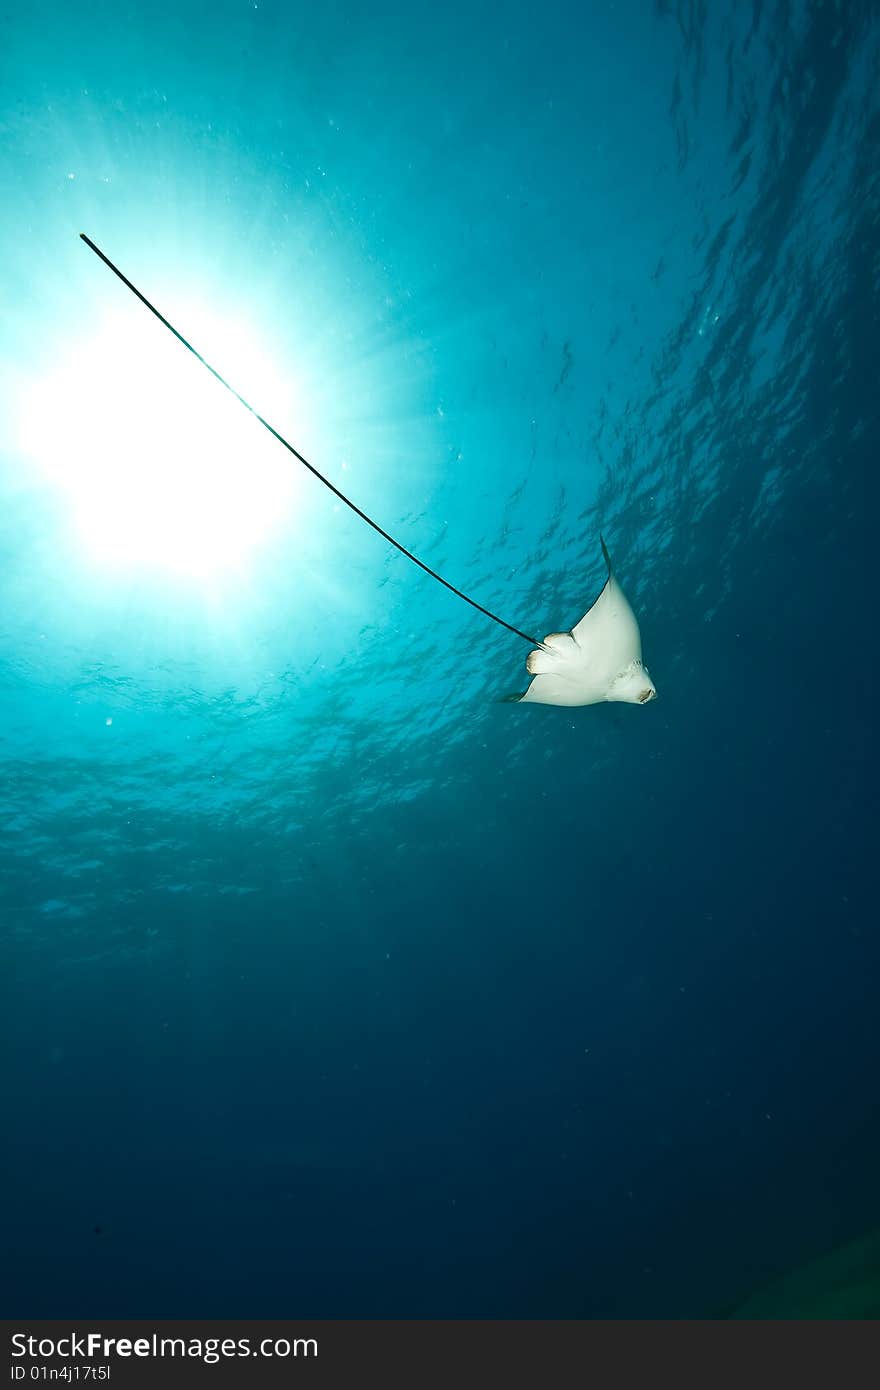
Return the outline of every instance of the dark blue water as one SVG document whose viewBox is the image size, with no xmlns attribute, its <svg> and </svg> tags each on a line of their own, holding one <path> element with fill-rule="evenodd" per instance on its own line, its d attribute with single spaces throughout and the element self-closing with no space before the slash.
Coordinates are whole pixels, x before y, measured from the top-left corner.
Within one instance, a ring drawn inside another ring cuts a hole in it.
<svg viewBox="0 0 880 1390">
<path fill-rule="evenodd" d="M 8 1316 L 684 1316 L 718 1312 L 772 1275 L 880 1223 L 876 899 L 870 820 L 876 788 L 873 569 L 876 533 L 880 19 L 872 3 L 503 5 L 196 3 L 69 6 L 40 0 L 0 17 L 2 238 L 0 372 L 3 1201 L 0 1300 Z M 85 229 L 223 369 L 249 343 L 248 392 L 326 473 L 434 567 L 514 624 L 542 634 L 576 622 L 602 584 L 601 528 L 638 614 L 657 702 L 565 711 L 495 703 L 524 684 L 525 645 L 450 596 L 386 546 L 246 420 L 76 238 Z"/>
</svg>

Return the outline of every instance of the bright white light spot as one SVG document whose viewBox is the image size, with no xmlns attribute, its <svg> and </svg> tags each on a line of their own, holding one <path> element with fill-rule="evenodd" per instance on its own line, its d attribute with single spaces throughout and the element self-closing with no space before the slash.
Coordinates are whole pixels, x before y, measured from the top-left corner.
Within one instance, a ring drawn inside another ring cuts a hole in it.
<svg viewBox="0 0 880 1390">
<path fill-rule="evenodd" d="M 136 567 L 201 577 L 237 569 L 286 517 L 302 480 L 301 467 L 230 393 L 146 311 L 136 306 L 105 322 L 93 339 L 72 349 L 22 400 L 21 444 L 50 481 L 66 496 L 75 528 L 92 559 L 115 568 Z M 234 387 L 280 429 L 296 424 L 301 448 L 307 426 L 289 388 L 246 331 L 184 304 L 175 306 L 181 328 Z"/>
</svg>

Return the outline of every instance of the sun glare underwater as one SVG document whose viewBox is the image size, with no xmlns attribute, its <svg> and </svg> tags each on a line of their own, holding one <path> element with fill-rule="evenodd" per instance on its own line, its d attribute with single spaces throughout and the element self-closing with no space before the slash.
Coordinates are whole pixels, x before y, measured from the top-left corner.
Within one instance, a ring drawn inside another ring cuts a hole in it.
<svg viewBox="0 0 880 1390">
<path fill-rule="evenodd" d="M 244 566 L 250 553 L 289 518 L 300 481 L 296 470 L 248 413 L 146 314 L 118 313 L 103 320 L 89 337 L 26 391 L 21 402 L 20 446 L 64 498 L 87 558 L 117 569 L 158 569 L 183 577 L 205 577 Z M 191 306 L 189 314 L 184 315 L 213 347 L 242 392 L 251 391 L 275 416 L 302 421 L 303 406 L 258 344 L 254 332 Z"/>
</svg>

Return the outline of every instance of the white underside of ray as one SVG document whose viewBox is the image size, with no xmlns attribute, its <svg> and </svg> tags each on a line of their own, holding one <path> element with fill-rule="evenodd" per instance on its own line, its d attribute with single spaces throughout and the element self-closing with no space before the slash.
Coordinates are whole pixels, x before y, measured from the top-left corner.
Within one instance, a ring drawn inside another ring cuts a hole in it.
<svg viewBox="0 0 880 1390">
<path fill-rule="evenodd" d="M 573 707 L 618 700 L 642 703 L 654 696 L 653 684 L 642 665 L 640 632 L 634 613 L 615 578 L 611 576 L 594 604 L 569 633 L 554 633 L 545 638 L 542 647 L 531 652 L 525 665 L 533 679 L 520 700 L 527 702 Z"/>
</svg>

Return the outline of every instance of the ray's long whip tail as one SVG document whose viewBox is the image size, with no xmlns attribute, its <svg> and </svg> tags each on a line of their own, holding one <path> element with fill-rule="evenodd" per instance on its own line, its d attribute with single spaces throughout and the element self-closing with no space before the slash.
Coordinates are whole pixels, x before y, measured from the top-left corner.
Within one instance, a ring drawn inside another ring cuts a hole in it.
<svg viewBox="0 0 880 1390">
<path fill-rule="evenodd" d="M 194 347 L 85 233 L 80 233 L 81 239 L 137 298 L 173 335 L 257 420 L 287 451 L 343 503 L 386 541 L 433 579 L 489 619 L 535 647 L 539 647 L 543 644 L 500 617 L 460 590 L 421 560 L 359 507 L 310 462 L 241 395 Z"/>
</svg>

